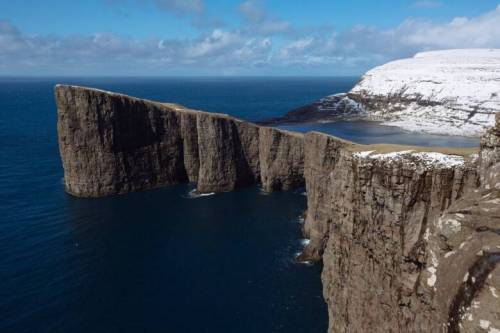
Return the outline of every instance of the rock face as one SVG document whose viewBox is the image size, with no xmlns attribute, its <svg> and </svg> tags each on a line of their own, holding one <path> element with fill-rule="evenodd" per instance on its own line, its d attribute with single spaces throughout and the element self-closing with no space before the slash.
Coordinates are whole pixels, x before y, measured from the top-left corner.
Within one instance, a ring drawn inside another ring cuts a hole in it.
<svg viewBox="0 0 500 333">
<path fill-rule="evenodd" d="M 474 171 L 458 158 L 449 164 L 434 165 L 436 161 L 428 164 L 417 153 L 379 154 L 368 152 L 352 153 L 340 150 L 335 159 L 320 158 L 318 167 L 318 161 L 308 160 L 306 167 L 308 199 L 308 212 L 306 220 L 306 230 L 311 238 L 310 249 L 306 250 L 316 255 L 323 255 L 324 270 L 322 275 L 325 298 L 329 306 L 331 332 L 360 332 L 375 327 L 381 332 L 434 331 L 432 324 L 438 322 L 431 317 L 434 310 L 426 305 L 431 297 L 424 288 L 419 291 L 418 284 L 422 281 L 426 264 L 426 231 L 430 222 L 452 203 L 463 195 L 465 189 L 475 183 Z M 324 145 L 329 146 L 335 145 L 330 138 L 319 134 L 309 135 L 306 139 L 316 143 L 319 157 Z"/>
<path fill-rule="evenodd" d="M 326 97 L 315 103 L 293 110 L 281 118 L 269 120 L 270 124 L 311 121 L 332 121 L 348 118 L 359 118 L 383 121 L 383 124 L 400 127 L 407 130 L 449 135 L 470 136 L 482 136 L 494 123 L 495 114 L 500 111 L 500 49 L 468 49 L 466 50 L 450 50 L 419 53 L 412 58 L 393 61 L 373 69 L 366 73 L 350 92 Z"/>
<path fill-rule="evenodd" d="M 497 332 L 500 326 L 499 272 L 500 268 L 500 123 L 483 138 L 479 160 L 468 161 L 456 156 L 410 151 L 383 153 L 368 150 L 356 151 L 346 143 L 319 133 L 306 134 L 306 159 L 305 170 L 308 204 L 305 232 L 312 239 L 304 252 L 305 258 L 317 259 L 322 256 L 324 267 L 322 275 L 325 299 L 329 309 L 329 332 Z"/>
<path fill-rule="evenodd" d="M 472 151 L 443 149 L 431 152 L 422 148 L 387 145 L 359 145 L 316 132 L 304 135 L 255 125 L 224 115 L 190 110 L 171 104 L 163 104 L 82 87 L 56 86 L 59 141 L 67 191 L 75 196 L 94 197 L 124 193 L 191 181 L 196 182 L 199 192 L 220 192 L 258 183 L 267 191 L 285 190 L 306 185 L 308 204 L 304 232 L 311 240 L 298 260 L 324 260 L 322 277 L 325 300 L 329 306 L 329 332 L 500 332 L 500 322 L 500 117 L 483 138 L 479 154 L 471 155 Z"/>
<path fill-rule="evenodd" d="M 284 116 L 275 118 L 259 122 L 263 125 L 272 125 L 298 123 L 321 121 L 336 121 L 344 119 L 360 118 L 366 116 L 361 104 L 355 101 L 346 93 L 342 93 L 338 94 L 332 95 L 323 98 L 313 104 L 300 107 L 285 114 Z"/>
<path fill-rule="evenodd" d="M 88 88 L 58 85 L 55 90 L 58 112 L 58 125 L 59 143 L 65 176 L 65 185 L 67 192 L 79 197 L 98 197 L 148 189 L 191 181 L 196 182 L 199 192 L 214 192 L 229 191 L 239 187 L 262 182 L 264 190 L 286 189 L 304 184 L 303 171 L 303 135 L 254 125 L 225 115 L 190 110 L 174 105 L 168 105 Z"/>
</svg>

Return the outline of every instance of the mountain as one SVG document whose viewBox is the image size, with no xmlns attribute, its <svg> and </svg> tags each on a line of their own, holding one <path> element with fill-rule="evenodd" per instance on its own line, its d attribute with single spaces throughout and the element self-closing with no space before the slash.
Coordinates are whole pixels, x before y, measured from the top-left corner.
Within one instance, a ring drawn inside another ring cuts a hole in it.
<svg viewBox="0 0 500 333">
<path fill-rule="evenodd" d="M 393 61 L 368 71 L 349 93 L 328 96 L 313 104 L 293 110 L 281 118 L 271 120 L 269 123 L 302 122 L 311 121 L 333 121 L 346 118 L 361 118 L 382 121 L 384 125 L 396 126 L 411 131 L 448 135 L 480 136 L 493 126 L 496 112 L 500 111 L 500 49 L 456 49 L 418 53 L 412 58 Z"/>
</svg>

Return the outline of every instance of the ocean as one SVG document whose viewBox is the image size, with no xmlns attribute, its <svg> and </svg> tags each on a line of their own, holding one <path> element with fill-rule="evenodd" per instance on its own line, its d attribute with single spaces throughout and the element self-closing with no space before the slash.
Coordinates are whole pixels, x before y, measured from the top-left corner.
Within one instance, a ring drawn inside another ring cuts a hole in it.
<svg viewBox="0 0 500 333">
<path fill-rule="evenodd" d="M 278 116 L 330 94 L 349 90 L 359 78 L 0 78 L 0 332 L 326 332 L 328 324 L 327 309 L 322 298 L 321 265 L 296 264 L 293 259 L 302 248 L 301 215 L 306 208 L 306 198 L 301 190 L 264 195 L 257 186 L 228 193 L 199 197 L 191 195 L 195 185 L 189 184 L 102 199 L 79 199 L 67 195 L 63 188 L 63 174 L 57 145 L 56 116 L 53 88 L 56 83 L 78 84 L 124 93 L 139 97 L 182 104 L 195 109 L 226 113 L 248 120 L 261 120 Z M 377 142 L 435 144 L 439 138 L 451 145 L 477 145 L 476 139 L 436 137 L 421 135 L 411 136 L 396 129 L 365 123 L 343 122 L 338 124 L 294 125 L 290 128 L 303 131 L 318 129 L 364 143 Z"/>
</svg>

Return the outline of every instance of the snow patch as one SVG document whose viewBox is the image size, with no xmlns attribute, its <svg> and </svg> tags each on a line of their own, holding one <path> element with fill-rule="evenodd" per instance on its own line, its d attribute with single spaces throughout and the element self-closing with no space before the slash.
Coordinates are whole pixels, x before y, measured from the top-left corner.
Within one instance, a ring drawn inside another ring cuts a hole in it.
<svg viewBox="0 0 500 333">
<path fill-rule="evenodd" d="M 435 284 L 437 280 L 436 272 L 436 268 L 434 267 L 431 267 L 427 268 L 427 269 L 430 274 L 431 274 L 429 278 L 427 279 L 427 283 L 430 287 L 434 287 Z"/>
<path fill-rule="evenodd" d="M 450 257 L 451 255 L 455 254 L 455 251 L 451 251 L 447 252 L 444 256 L 446 258 Z"/>
<path fill-rule="evenodd" d="M 497 291 L 495 287 L 491 286 L 489 288 L 491 293 L 493 297 L 498 298 L 499 298 L 499 294 L 498 296 Z"/>
<path fill-rule="evenodd" d="M 491 323 L 489 321 L 485 320 L 482 320 L 482 318 L 479 322 L 479 326 L 484 329 L 488 329 Z"/>
<path fill-rule="evenodd" d="M 443 224 L 451 230 L 451 232 L 456 233 L 460 231 L 461 229 L 461 224 L 458 220 L 451 218 L 449 218 L 444 220 Z"/>
<path fill-rule="evenodd" d="M 401 160 L 405 161 L 416 166 L 417 164 L 426 167 L 439 167 L 443 168 L 459 166 L 464 164 L 465 162 L 463 157 L 456 155 L 450 155 L 434 152 L 417 152 L 410 150 L 402 151 L 387 153 L 380 153 L 374 154 L 373 151 L 366 151 L 354 153 L 353 155 L 359 158 L 367 158 L 372 160 L 376 160 L 390 162 Z"/>
<path fill-rule="evenodd" d="M 376 151 L 361 151 L 363 152 L 358 152 L 353 154 L 353 156 L 361 158 L 365 158 L 369 156 L 371 154 L 375 152 Z"/>
</svg>

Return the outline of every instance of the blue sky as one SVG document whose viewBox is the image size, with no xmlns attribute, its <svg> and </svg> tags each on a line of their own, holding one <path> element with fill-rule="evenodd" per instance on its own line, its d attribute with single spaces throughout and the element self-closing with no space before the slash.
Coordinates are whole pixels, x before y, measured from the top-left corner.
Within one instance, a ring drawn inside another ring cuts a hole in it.
<svg viewBox="0 0 500 333">
<path fill-rule="evenodd" d="M 489 48 L 500 47 L 500 0 L 424 0 L 380 1 L 358 0 L 345 1 L 327 0 L 302 1 L 272 0 L 102 0 L 76 1 L 48 0 L 44 1 L 26 0 L 12 1 L 0 0 L 0 75 L 281 75 L 359 75 L 371 67 L 393 59 L 410 56 L 419 51 L 452 48 Z"/>
</svg>

